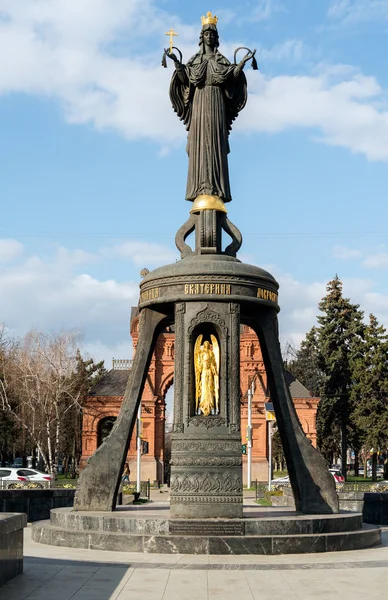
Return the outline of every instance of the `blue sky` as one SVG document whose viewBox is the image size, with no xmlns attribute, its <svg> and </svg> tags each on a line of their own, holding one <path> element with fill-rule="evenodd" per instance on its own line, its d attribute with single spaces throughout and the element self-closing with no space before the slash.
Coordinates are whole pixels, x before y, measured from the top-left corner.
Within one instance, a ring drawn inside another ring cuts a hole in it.
<svg viewBox="0 0 388 600">
<path fill-rule="evenodd" d="M 230 171 L 233 201 L 229 206 L 229 217 L 241 230 L 245 239 L 239 258 L 269 269 L 280 282 L 280 330 L 282 343 L 298 343 L 315 321 L 318 300 L 325 294 L 325 285 L 337 272 L 344 283 L 344 292 L 388 327 L 388 201 L 388 74 L 386 63 L 388 44 L 388 0 L 251 0 L 237 4 L 229 0 L 212 4 L 169 0 L 0 0 L 0 320 L 13 335 L 21 336 L 33 326 L 45 331 L 79 329 L 85 350 L 97 359 L 125 358 L 131 354 L 128 323 L 131 306 L 136 305 L 140 270 L 171 262 L 178 257 L 173 241 L 177 230 L 187 217 L 190 206 L 184 199 L 187 165 L 184 128 L 171 109 L 167 92 L 172 71 L 159 66 L 167 31 L 172 26 L 179 35 L 176 40 L 186 60 L 196 51 L 201 15 L 210 10 L 219 15 L 220 51 L 231 60 L 236 46 L 256 47 L 260 71 L 247 70 L 250 100 L 231 131 Z"/>
</svg>

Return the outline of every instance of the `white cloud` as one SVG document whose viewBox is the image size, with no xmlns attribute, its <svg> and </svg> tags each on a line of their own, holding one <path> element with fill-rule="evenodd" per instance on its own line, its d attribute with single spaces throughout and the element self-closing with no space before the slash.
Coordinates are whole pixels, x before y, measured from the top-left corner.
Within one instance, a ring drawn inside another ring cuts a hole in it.
<svg viewBox="0 0 388 600">
<path fill-rule="evenodd" d="M 114 128 L 130 139 L 142 137 L 165 138 L 167 130 L 171 130 L 167 138 L 171 140 L 184 135 L 169 106 L 168 94 L 164 94 L 169 76 L 159 65 L 162 45 L 165 41 L 161 35 L 161 46 L 157 54 L 150 56 L 145 43 L 157 32 L 164 31 L 167 23 L 176 27 L 177 19 L 154 8 L 151 0 L 117 0 L 113 11 L 110 0 L 78 0 L 74 3 L 63 0 L 0 0 L 0 59 L 0 94 L 13 91 L 55 97 L 62 103 L 69 121 L 75 123 L 92 123 L 97 128 Z M 189 41 L 193 38 L 192 28 L 183 25 L 178 27 L 183 38 Z M 127 58 L 123 58 L 118 50 L 124 39 Z M 142 51 L 142 59 L 137 57 Z"/>
<path fill-rule="evenodd" d="M 374 292 L 369 292 L 365 297 L 367 302 L 368 312 L 372 312 L 374 314 L 382 316 L 382 320 L 385 326 L 388 328 L 388 296 L 383 294 Z"/>
<path fill-rule="evenodd" d="M 168 247 L 160 244 L 135 241 L 130 240 L 108 248 L 104 248 L 100 253 L 104 256 L 117 256 L 122 258 L 131 260 L 133 264 L 139 267 L 146 267 L 165 264 L 173 262 L 178 259 L 178 252 L 172 250 Z"/>
<path fill-rule="evenodd" d="M 279 282 L 279 302 L 281 309 L 279 316 L 279 330 L 282 347 L 286 348 L 288 343 L 298 346 L 312 326 L 317 325 L 317 318 L 321 313 L 318 307 L 318 303 L 327 293 L 326 288 L 328 280 L 320 282 L 299 281 L 289 273 L 284 273 L 273 266 L 269 269 Z M 352 303 L 360 305 L 360 309 L 364 311 L 365 321 L 367 321 L 369 313 L 375 314 L 381 324 L 388 328 L 388 296 L 374 291 L 377 282 L 369 279 L 342 277 L 343 293 L 344 297 L 349 298 Z"/>
<path fill-rule="evenodd" d="M 279 315 L 279 330 L 282 349 L 286 351 L 288 344 L 298 346 L 305 337 L 306 333 L 317 323 L 317 317 L 321 314 L 318 308 L 318 303 L 326 294 L 326 282 L 316 282 L 311 283 L 298 281 L 289 274 L 278 273 L 277 278 L 280 284 L 279 301 L 281 308 Z M 349 298 L 353 304 L 359 304 L 361 309 L 364 313 L 364 321 L 368 322 L 368 314 L 373 313 L 384 327 L 388 330 L 388 295 L 373 291 L 377 284 L 370 279 L 352 278 L 342 278 L 344 297 Z M 272 272 L 276 274 L 276 269 Z"/>
<path fill-rule="evenodd" d="M 0 239 L 0 263 L 5 263 L 13 261 L 14 259 L 18 257 L 22 254 L 24 249 L 22 244 L 16 240 L 10 239 Z"/>
<path fill-rule="evenodd" d="M 380 252 L 373 254 L 369 255 L 363 262 L 363 266 L 367 268 L 374 269 L 384 269 L 388 268 L 388 252 Z"/>
<path fill-rule="evenodd" d="M 360 308 L 363 310 L 369 310 L 365 304 L 365 297 L 369 294 L 376 284 L 373 280 L 354 277 L 340 277 L 343 284 L 343 296 L 350 299 L 352 303 L 360 304 Z"/>
<path fill-rule="evenodd" d="M 250 21 L 258 21 L 256 22 L 264 21 L 269 19 L 277 12 L 284 12 L 285 10 L 284 5 L 276 0 L 256 0 L 256 6 L 255 6 L 247 19 Z"/>
<path fill-rule="evenodd" d="M 332 252 L 332 257 L 337 259 L 344 260 L 354 259 L 359 258 L 362 254 L 360 250 L 356 249 L 349 248 L 344 246 L 337 245 L 333 247 Z"/>
<path fill-rule="evenodd" d="M 98 249 L 93 255 L 81 249 L 71 250 L 63 247 L 55 248 L 31 255 L 18 253 L 13 262 L 0 264 L 0 322 L 4 323 L 9 334 L 21 338 L 32 326 L 44 331 L 76 330 L 80 332 L 84 349 L 97 360 L 105 359 L 109 368 L 112 358 L 130 358 L 132 354 L 132 343 L 129 332 L 131 308 L 138 305 L 140 277 L 133 268 L 129 271 L 132 279 L 120 281 L 113 277 L 109 279 L 98 277 L 90 272 L 91 267 L 95 272 L 103 261 L 111 260 L 113 273 L 117 273 L 123 266 L 128 273 L 128 258 L 139 268 L 174 261 L 177 254 L 167 246 L 128 240 L 124 244 Z M 7 249 L 23 247 L 17 240 L 7 240 Z"/>
<path fill-rule="evenodd" d="M 249 78 L 251 93 L 247 107 L 237 123 L 237 128 L 247 131 L 255 130 L 261 132 L 275 133 L 292 128 L 307 128 L 316 133 L 315 139 L 324 143 L 349 149 L 353 152 L 364 154 L 369 160 L 388 161 L 388 111 L 377 107 L 377 101 L 385 101 L 386 95 L 374 77 L 367 77 L 349 68 L 334 69 L 322 67 L 316 76 L 279 76 L 269 79 L 259 74 Z"/>
<path fill-rule="evenodd" d="M 106 344 L 101 340 L 97 340 L 93 342 L 84 342 L 82 346 L 83 353 L 92 358 L 105 361 L 105 368 L 109 370 L 112 368 L 112 359 L 132 359 L 133 351 L 132 339 L 128 336 L 128 340 L 115 343 Z"/>
<path fill-rule="evenodd" d="M 388 19 L 388 0 L 333 0 L 328 10 L 328 16 L 334 19 L 339 19 L 346 23 L 352 23 L 364 21 L 371 21 Z"/>
<path fill-rule="evenodd" d="M 185 25 L 175 16 L 157 9 L 152 0 L 117 0 L 113 11 L 110 0 L 78 0 L 72 3 L 65 0 L 0 0 L 0 94 L 15 92 L 51 97 L 61 103 L 68 122 L 76 124 L 91 124 L 98 130 L 115 130 L 130 140 L 150 139 L 160 144 L 165 154 L 169 146 L 184 140 L 186 133 L 170 106 L 168 88 L 171 72 L 160 67 L 160 51 L 165 41 L 163 33 L 172 25 L 180 33 L 179 41 L 185 57 L 195 52 L 200 25 Z M 385 92 L 373 76 L 367 76 L 348 66 L 336 65 L 322 67 L 312 74 L 303 76 L 281 75 L 269 78 L 248 69 L 250 98 L 247 106 L 236 123 L 236 130 L 276 133 L 292 128 L 310 129 L 317 141 L 351 150 L 375 161 L 388 161 L 388 115 Z M 300 40 L 287 40 L 269 49 L 259 49 L 264 61 L 299 61 L 306 50 Z M 256 7 L 258 18 L 267 18 L 271 11 L 283 9 L 278 3 L 262 0 Z"/>
<path fill-rule="evenodd" d="M 224 25 L 228 24 L 231 22 L 236 20 L 238 16 L 238 12 L 235 10 L 228 8 L 216 8 L 214 12 L 214 14 L 218 17 L 219 21 L 219 24 L 223 24 Z"/>
<path fill-rule="evenodd" d="M 123 282 L 99 279 L 85 272 L 85 268 L 89 262 L 85 252 L 86 264 L 79 263 L 82 252 L 72 252 L 60 249 L 49 256 L 47 254 L 24 257 L 14 264 L 8 264 L 0 267 L 0 311 L 1 319 L 11 334 L 19 337 L 24 335 L 30 328 L 35 326 L 43 331 L 58 331 L 64 329 L 78 330 L 82 333 L 85 343 L 91 346 L 101 344 L 114 348 L 122 344 L 130 343 L 129 332 L 130 307 L 138 304 L 138 282 L 128 281 Z"/>
<path fill-rule="evenodd" d="M 365 310 L 365 321 L 368 320 L 367 316 L 371 313 L 375 315 L 381 325 L 383 325 L 388 331 L 388 296 L 380 293 L 374 292 L 370 292 L 365 295 L 363 307 Z"/>
<path fill-rule="evenodd" d="M 302 40 L 294 39 L 290 39 L 280 43 L 276 44 L 270 49 L 262 48 L 258 49 L 257 55 L 257 59 L 269 62 L 282 62 L 287 61 L 298 62 L 302 60 L 307 51 Z"/>
<path fill-rule="evenodd" d="M 65 248 L 60 248 L 51 254 L 21 255 L 12 263 L 0 265 L 0 317 L 12 335 L 22 336 L 33 326 L 45 332 L 65 330 L 79 330 L 83 343 L 83 348 L 97 360 L 105 359 L 109 368 L 111 358 L 130 358 L 132 354 L 132 344 L 129 333 L 131 307 L 137 305 L 139 290 L 137 274 L 131 280 L 119 281 L 115 278 L 108 279 L 98 278 L 89 271 L 98 261 L 110 259 L 115 262 L 115 272 L 127 263 L 128 255 L 132 261 L 138 252 L 138 266 L 144 266 L 147 253 L 158 252 L 161 262 L 174 251 L 162 245 L 149 249 L 145 243 L 140 249 L 139 242 L 128 240 L 125 245 L 115 247 L 109 256 L 106 248 L 97 251 L 91 256 L 82 250 L 70 251 Z M 265 266 L 280 283 L 279 301 L 281 309 L 280 316 L 280 339 L 298 345 L 309 329 L 317 322 L 316 318 L 319 313 L 318 303 L 325 294 L 327 281 L 299 281 L 291 274 L 283 272 L 275 266 Z M 388 326 L 388 296 L 375 292 L 376 284 L 373 280 L 344 277 L 343 282 L 344 296 L 360 304 L 366 315 L 372 311 L 384 325 Z M 86 260 L 82 264 L 81 256 Z"/>
<path fill-rule="evenodd" d="M 307 333 L 316 322 L 316 318 L 319 313 L 318 303 L 326 292 L 326 282 L 307 282 L 299 281 L 289 273 L 284 273 L 275 266 L 265 266 L 275 277 L 279 284 L 279 304 L 281 308 L 279 315 L 279 327 L 280 337 L 284 344 L 290 343 L 293 345 L 298 346 Z"/>
</svg>

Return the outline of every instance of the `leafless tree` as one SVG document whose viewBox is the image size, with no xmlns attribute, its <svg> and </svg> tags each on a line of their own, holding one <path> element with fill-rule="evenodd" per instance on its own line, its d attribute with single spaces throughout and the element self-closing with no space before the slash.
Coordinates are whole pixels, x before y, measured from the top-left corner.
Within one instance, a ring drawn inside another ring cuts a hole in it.
<svg viewBox="0 0 388 600">
<path fill-rule="evenodd" d="M 74 408 L 80 409 L 83 396 L 85 391 L 75 375 L 77 371 L 78 335 L 74 332 L 63 332 L 59 334 L 44 334 L 32 329 L 19 345 L 14 345 L 0 356 L 0 366 L 2 375 L 0 379 L 0 406 L 4 411 L 8 411 L 21 426 L 26 430 L 43 461 L 47 471 L 54 472 L 57 464 L 63 425 L 66 421 L 66 414 Z"/>
</svg>

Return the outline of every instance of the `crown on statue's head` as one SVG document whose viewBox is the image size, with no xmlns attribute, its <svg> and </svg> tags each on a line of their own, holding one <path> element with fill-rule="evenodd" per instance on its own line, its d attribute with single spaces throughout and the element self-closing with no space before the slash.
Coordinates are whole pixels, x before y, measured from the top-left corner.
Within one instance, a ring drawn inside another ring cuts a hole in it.
<svg viewBox="0 0 388 600">
<path fill-rule="evenodd" d="M 202 26 L 208 25 L 210 24 L 216 26 L 218 21 L 218 18 L 215 14 L 214 17 L 210 11 L 206 13 L 206 16 L 201 16 Z"/>
</svg>

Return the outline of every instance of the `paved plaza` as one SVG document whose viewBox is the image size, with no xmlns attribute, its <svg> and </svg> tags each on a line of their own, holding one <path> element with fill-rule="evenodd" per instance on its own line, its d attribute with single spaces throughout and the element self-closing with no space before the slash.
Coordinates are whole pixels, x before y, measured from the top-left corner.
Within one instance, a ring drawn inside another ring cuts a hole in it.
<svg viewBox="0 0 388 600">
<path fill-rule="evenodd" d="M 158 555 L 152 554 L 122 553 L 44 546 L 31 541 L 31 526 L 25 529 L 25 554 L 24 573 L 0 588 L 0 600 L 230 600 L 306 600 L 318 598 L 324 600 L 388 599 L 388 528 L 383 533 L 383 545 L 377 548 L 351 552 L 303 555 L 259 556 Z"/>
</svg>

